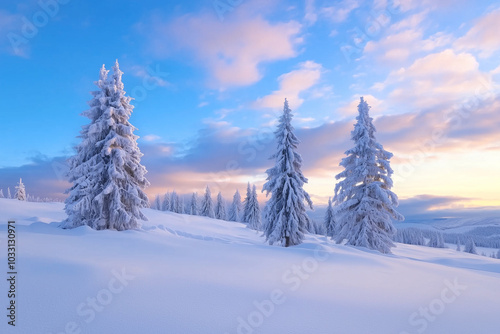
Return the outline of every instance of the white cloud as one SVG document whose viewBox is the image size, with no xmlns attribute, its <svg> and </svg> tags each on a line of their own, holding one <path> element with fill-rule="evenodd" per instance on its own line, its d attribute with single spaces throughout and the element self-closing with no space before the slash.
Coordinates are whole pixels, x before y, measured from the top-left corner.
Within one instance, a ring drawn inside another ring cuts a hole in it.
<svg viewBox="0 0 500 334">
<path fill-rule="evenodd" d="M 320 81 L 322 70 L 322 65 L 314 62 L 315 61 L 307 61 L 300 64 L 298 69 L 282 75 L 278 78 L 279 84 L 279 89 L 266 96 L 260 98 L 254 103 L 254 107 L 259 108 L 280 108 L 283 104 L 285 98 L 287 98 L 292 109 L 298 108 L 304 101 L 299 95 L 303 92 L 315 86 Z"/>
<path fill-rule="evenodd" d="M 321 14 L 336 23 L 341 23 L 347 20 L 351 12 L 360 6 L 359 0 L 343 0 L 337 5 L 321 8 Z"/>
<path fill-rule="evenodd" d="M 311 25 L 315 23 L 317 21 L 318 17 L 315 6 L 315 0 L 306 0 L 305 7 L 305 14 L 304 18 L 305 22 Z"/>
<path fill-rule="evenodd" d="M 142 138 L 143 140 L 151 142 L 152 141 L 156 141 L 160 139 L 161 139 L 161 137 L 157 135 L 151 134 L 150 135 L 146 135 L 143 137 Z"/>
<path fill-rule="evenodd" d="M 363 97 L 370 107 L 370 116 L 374 116 L 382 114 L 386 111 L 382 109 L 383 101 L 370 94 L 357 94 L 352 96 L 350 102 L 339 108 L 338 110 L 342 116 L 352 116 L 357 115 L 358 111 L 358 106 L 360 102 L 360 97 Z"/>
</svg>

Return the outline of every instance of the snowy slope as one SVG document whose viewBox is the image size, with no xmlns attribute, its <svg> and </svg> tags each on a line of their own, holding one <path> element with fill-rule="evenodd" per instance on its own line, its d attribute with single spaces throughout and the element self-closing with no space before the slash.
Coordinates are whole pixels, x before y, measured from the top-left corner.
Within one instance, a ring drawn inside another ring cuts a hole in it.
<svg viewBox="0 0 500 334">
<path fill-rule="evenodd" d="M 149 218 L 141 230 L 123 232 L 96 231 L 83 227 L 72 230 L 60 230 L 56 223 L 64 218 L 63 205 L 59 203 L 25 203 L 0 198 L 0 263 L 6 269 L 6 222 L 13 218 L 17 220 L 18 294 L 17 325 L 15 329 L 7 325 L 5 315 L 0 326 L 0 333 L 254 333 L 316 334 L 331 333 L 387 334 L 392 333 L 499 333 L 498 307 L 500 299 L 500 260 L 457 252 L 450 249 L 436 249 L 398 244 L 393 255 L 384 255 L 366 250 L 336 245 L 321 236 L 307 235 L 304 244 L 287 249 L 266 245 L 260 235 L 241 224 L 150 210 L 143 210 Z M 0 291 L 3 314 L 8 301 L 6 280 L 1 280 Z"/>
</svg>

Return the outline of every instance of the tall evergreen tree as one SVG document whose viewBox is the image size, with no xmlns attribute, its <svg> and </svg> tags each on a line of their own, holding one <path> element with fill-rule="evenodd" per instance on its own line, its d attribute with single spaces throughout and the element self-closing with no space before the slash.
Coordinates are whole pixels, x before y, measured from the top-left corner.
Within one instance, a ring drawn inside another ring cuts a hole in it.
<svg viewBox="0 0 500 334">
<path fill-rule="evenodd" d="M 170 196 L 169 192 L 166 192 L 163 197 L 163 200 L 161 206 L 161 210 L 164 211 L 169 211 L 170 209 Z"/>
<path fill-rule="evenodd" d="M 249 210 L 247 220 L 248 227 L 255 230 L 261 230 L 262 226 L 261 225 L 261 212 L 259 204 L 257 197 L 256 188 L 254 184 L 252 190 L 252 191 L 249 203 Z"/>
<path fill-rule="evenodd" d="M 205 194 L 203 199 L 201 208 L 200 213 L 201 216 L 205 216 L 211 218 L 215 218 L 214 205 L 211 196 L 211 192 L 208 186 L 207 185 Z"/>
<path fill-rule="evenodd" d="M 335 224 L 333 207 L 331 198 L 329 198 L 328 205 L 325 215 L 324 222 L 324 224 L 326 232 L 326 236 L 331 237 L 333 237 L 335 232 Z"/>
<path fill-rule="evenodd" d="M 170 211 L 173 212 L 177 212 L 178 207 L 178 203 L 179 199 L 177 194 L 175 190 L 171 193 L 170 202 Z"/>
<path fill-rule="evenodd" d="M 291 123 L 293 115 L 285 98 L 283 114 L 280 118 L 278 127 L 275 133 L 277 144 L 277 152 L 270 157 L 275 160 L 275 166 L 266 171 L 268 176 L 263 188 L 267 197 L 271 192 L 271 197 L 267 202 L 264 212 L 265 222 L 264 231 L 267 241 L 271 244 L 277 243 L 286 247 L 299 244 L 303 241 L 304 235 L 312 223 L 306 213 L 306 206 L 304 202 L 312 209 L 312 202 L 307 192 L 303 189 L 303 185 L 308 182 L 301 172 L 302 157 L 296 152 L 299 142 L 294 133 L 294 129 Z"/>
<path fill-rule="evenodd" d="M 236 190 L 235 195 L 234 193 L 233 200 L 231 206 L 229 210 L 228 219 L 230 221 L 239 222 L 241 218 L 242 208 L 241 197 L 238 190 Z"/>
<path fill-rule="evenodd" d="M 215 218 L 222 220 L 227 220 L 226 205 L 225 201 L 222 196 L 221 192 L 219 192 L 217 198 L 217 200 L 215 210 Z"/>
<path fill-rule="evenodd" d="M 21 177 L 18 184 L 16 187 L 16 191 L 15 198 L 18 200 L 22 201 L 26 201 L 27 199 L 25 187 L 23 183 Z"/>
<path fill-rule="evenodd" d="M 185 210 L 184 209 L 184 200 L 183 196 L 178 196 L 177 206 L 176 209 L 176 213 L 183 214 Z"/>
<path fill-rule="evenodd" d="M 7 198 L 10 199 L 12 198 L 11 191 L 10 192 L 10 187 L 8 187 L 7 190 Z"/>
<path fill-rule="evenodd" d="M 189 213 L 191 215 L 198 215 L 199 213 L 198 201 L 198 197 L 196 192 L 193 192 L 191 199 Z"/>
<path fill-rule="evenodd" d="M 131 98 L 125 95 L 124 86 L 122 82 L 122 72 L 117 61 L 113 67 L 113 76 L 108 80 L 108 71 L 102 66 L 99 80 L 95 83 L 99 90 L 92 92 L 93 98 L 89 103 L 90 108 L 82 114 L 90 119 L 90 124 L 82 126 L 81 137 L 82 141 L 76 149 L 76 155 L 70 159 L 69 181 L 74 185 L 68 190 L 69 196 L 66 201 L 65 211 L 69 217 L 62 224 L 62 228 L 72 228 L 82 225 L 86 225 L 98 230 L 106 229 L 123 230 L 138 228 L 138 220 L 148 220 L 141 212 L 141 208 L 149 207 L 149 201 L 143 190 L 150 184 L 145 177 L 147 171 L 140 163 L 141 153 L 136 142 L 138 138 L 133 132 L 137 129 L 128 122 L 134 107 L 130 104 Z"/>
<path fill-rule="evenodd" d="M 398 204 L 398 198 L 391 190 L 393 183 L 391 177 L 393 171 L 390 166 L 389 160 L 393 155 L 384 149 L 375 139 L 375 128 L 372 123 L 372 119 L 369 115 L 369 107 L 362 97 L 358 106 L 359 116 L 350 137 L 356 145 L 345 152 L 346 156 L 339 165 L 346 169 L 337 175 L 335 179 L 343 179 L 335 186 L 335 198 L 338 229 L 336 233 L 336 239 L 338 243 L 346 239 L 348 245 L 367 247 L 385 253 L 390 253 L 390 248 L 395 246 L 391 239 L 396 232 L 391 219 L 404 220 L 403 216 L 394 209 Z"/>
<path fill-rule="evenodd" d="M 241 219 L 242 222 L 247 223 L 248 223 L 248 219 L 250 207 L 251 191 L 252 193 L 250 184 L 248 181 L 247 186 L 246 196 L 243 202 L 243 211 Z"/>
<path fill-rule="evenodd" d="M 0 189 L 0 198 L 5 198 L 3 191 L 3 189 Z"/>
</svg>

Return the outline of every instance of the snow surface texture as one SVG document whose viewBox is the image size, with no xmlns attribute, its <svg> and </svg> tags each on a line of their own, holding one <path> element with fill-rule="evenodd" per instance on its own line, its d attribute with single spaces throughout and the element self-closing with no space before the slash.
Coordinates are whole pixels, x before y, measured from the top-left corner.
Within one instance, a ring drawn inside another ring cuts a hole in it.
<svg viewBox="0 0 500 334">
<path fill-rule="evenodd" d="M 149 333 L 210 334 L 214 333 L 361 334 L 419 333 L 442 334 L 499 333 L 498 305 L 500 298 L 500 260 L 444 249 L 398 244 L 390 255 L 355 247 L 338 245 L 322 236 L 305 235 L 303 244 L 288 248 L 269 246 L 261 235 L 241 224 L 202 217 L 143 209 L 149 219 L 140 229 L 120 232 L 107 230 L 97 231 L 85 226 L 69 230 L 59 229 L 57 224 L 66 218 L 62 203 L 34 203 L 0 198 L 0 262 L 6 264 L 6 224 L 8 219 L 16 218 L 18 251 L 18 321 L 15 329 L 8 326 L 5 317 L 0 326 L 0 333 L 64 333 L 73 325 L 83 333 Z M 7 304 L 7 282 L 3 279 L 0 284 L 2 306 Z"/>
</svg>

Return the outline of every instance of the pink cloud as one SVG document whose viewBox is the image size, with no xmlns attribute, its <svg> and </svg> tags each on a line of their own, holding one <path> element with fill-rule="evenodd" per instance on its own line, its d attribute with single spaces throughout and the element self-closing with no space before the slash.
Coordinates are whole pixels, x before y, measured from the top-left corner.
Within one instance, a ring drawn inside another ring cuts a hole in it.
<svg viewBox="0 0 500 334">
<path fill-rule="evenodd" d="M 490 73 L 481 72 L 477 61 L 473 55 L 466 53 L 457 54 L 452 50 L 448 49 L 438 53 L 430 54 L 415 61 L 409 66 L 392 72 L 382 86 L 386 89 L 393 87 L 388 99 L 394 107 L 402 103 L 419 108 L 429 108 L 437 105 L 459 103 L 475 96 L 478 90 L 494 91 L 494 84 Z"/>
<path fill-rule="evenodd" d="M 273 109 L 282 107 L 285 98 L 287 98 L 293 108 L 298 108 L 305 100 L 299 96 L 301 93 L 315 86 L 319 82 L 321 75 L 323 69 L 321 65 L 312 61 L 307 61 L 300 64 L 298 69 L 281 75 L 278 79 L 280 88 L 269 95 L 260 98 L 254 103 L 254 107 L 259 108 L 269 108 Z"/>
<path fill-rule="evenodd" d="M 500 39 L 498 33 L 499 29 L 497 24 L 500 20 L 500 8 L 493 11 L 480 18 L 472 28 L 468 31 L 466 35 L 457 40 L 454 45 L 460 50 L 472 50 L 479 51 L 479 55 L 486 58 L 491 56 L 496 51 L 500 49 Z"/>
<path fill-rule="evenodd" d="M 263 63 L 292 58 L 297 55 L 296 46 L 303 42 L 299 35 L 302 25 L 295 21 L 271 23 L 248 8 L 249 4 L 244 3 L 225 17 L 224 21 L 220 21 L 213 13 L 186 14 L 168 22 L 157 17 L 152 20 L 151 28 L 139 27 L 148 35 L 152 52 L 161 57 L 170 55 L 173 49 L 188 51 L 203 66 L 207 68 L 214 80 L 211 84 L 223 89 L 232 86 L 243 86 L 252 84 L 263 78 L 260 67 Z"/>
<path fill-rule="evenodd" d="M 428 13 L 426 10 L 410 16 L 391 25 L 388 29 L 387 35 L 377 41 L 373 40 L 368 42 L 363 50 L 368 56 L 373 57 L 379 62 L 393 68 L 398 65 L 404 65 L 413 56 L 428 52 L 450 44 L 452 39 L 451 35 L 440 32 L 434 34 L 424 39 L 424 23 Z"/>
</svg>

